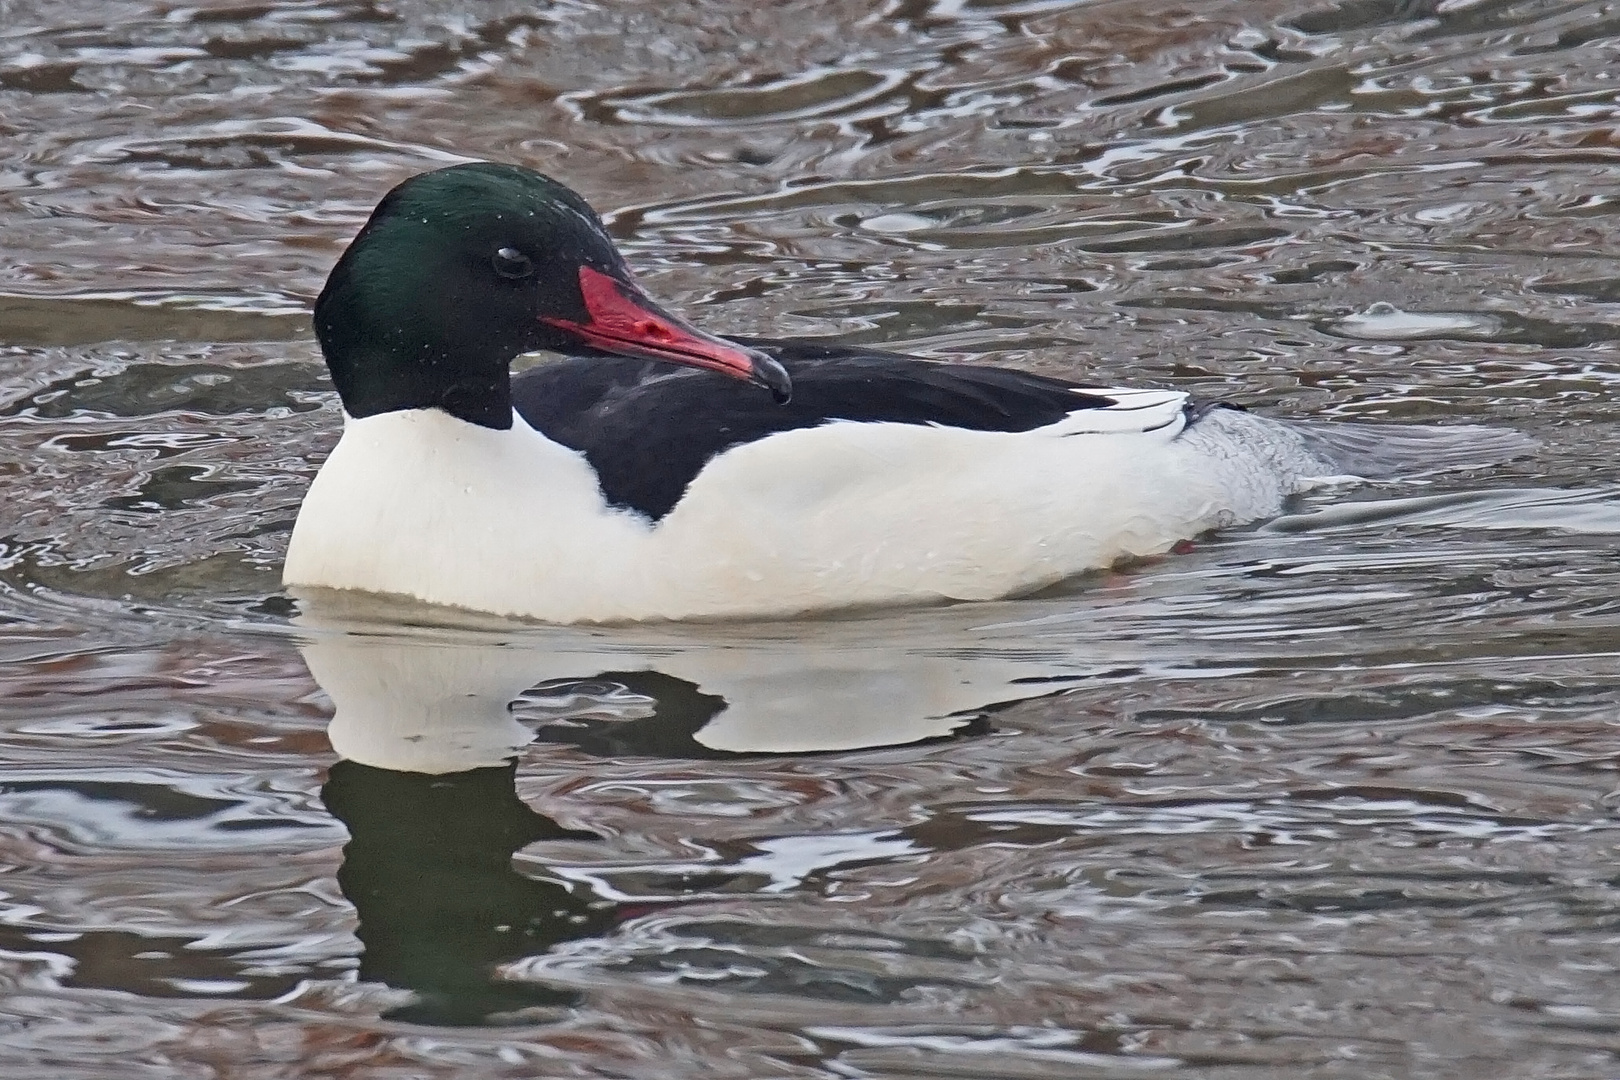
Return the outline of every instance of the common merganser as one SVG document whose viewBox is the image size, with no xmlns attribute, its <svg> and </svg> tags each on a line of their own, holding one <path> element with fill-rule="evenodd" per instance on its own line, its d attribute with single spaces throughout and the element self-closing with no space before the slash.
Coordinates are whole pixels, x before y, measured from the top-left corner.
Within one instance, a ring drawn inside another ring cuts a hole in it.
<svg viewBox="0 0 1620 1080">
<path fill-rule="evenodd" d="M 802 339 L 723 339 L 696 329 L 646 296 L 589 204 L 562 183 L 515 164 L 472 163 L 421 174 L 390 190 L 335 266 L 315 306 L 315 329 L 345 413 L 344 432 L 304 499 L 285 560 L 285 584 L 397 594 L 436 604 L 559 623 L 779 615 L 859 606 L 995 598 L 1029 592 L 1126 558 L 1153 555 L 1208 530 L 1274 515 L 1290 495 L 1345 469 L 1293 426 L 1228 408 L 1196 408 L 1177 390 L 1092 388 L 1017 370 L 950 364 Z M 512 360 L 541 349 L 567 357 L 512 375 Z"/>
</svg>

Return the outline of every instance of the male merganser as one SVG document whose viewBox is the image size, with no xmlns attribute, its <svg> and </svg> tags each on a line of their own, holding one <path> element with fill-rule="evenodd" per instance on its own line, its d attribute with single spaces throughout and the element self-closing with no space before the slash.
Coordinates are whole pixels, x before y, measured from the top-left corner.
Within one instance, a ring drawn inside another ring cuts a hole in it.
<svg viewBox="0 0 1620 1080">
<path fill-rule="evenodd" d="M 591 207 L 565 185 L 520 166 L 476 162 L 418 175 L 389 191 L 333 270 L 315 306 L 315 329 L 345 411 L 344 432 L 304 500 L 285 560 L 285 583 L 405 595 L 430 603 L 560 623 L 773 615 L 882 604 L 995 598 L 1027 592 L 1128 557 L 1154 555 L 1204 531 L 1276 514 L 1286 497 L 1343 468 L 1295 427 L 1230 409 L 1194 409 L 1181 391 L 1097 389 L 1015 370 L 934 363 L 885 352 L 790 339 L 719 339 L 666 312 L 643 293 Z M 511 375 L 513 358 L 542 349 L 568 358 Z"/>
</svg>

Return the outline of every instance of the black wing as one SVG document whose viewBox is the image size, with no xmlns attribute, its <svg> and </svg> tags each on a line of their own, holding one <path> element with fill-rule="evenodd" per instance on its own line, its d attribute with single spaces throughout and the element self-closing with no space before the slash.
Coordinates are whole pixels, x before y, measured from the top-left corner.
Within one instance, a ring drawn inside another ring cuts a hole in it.
<svg viewBox="0 0 1620 1080">
<path fill-rule="evenodd" d="M 731 338 L 767 352 L 779 360 L 794 379 L 792 400 L 779 406 L 762 388 L 704 371 L 626 358 L 568 358 L 524 371 L 513 378 L 513 406 L 529 424 L 554 441 L 584 453 L 597 472 L 606 500 L 658 520 L 674 507 L 698 472 L 722 451 L 777 433 L 816 426 L 835 420 L 948 426 L 973 430 L 1019 432 L 1050 425 L 1081 409 L 1109 407 L 1112 398 L 1080 392 L 1067 381 L 1019 371 L 981 366 L 940 364 L 894 353 L 792 340 Z"/>
</svg>

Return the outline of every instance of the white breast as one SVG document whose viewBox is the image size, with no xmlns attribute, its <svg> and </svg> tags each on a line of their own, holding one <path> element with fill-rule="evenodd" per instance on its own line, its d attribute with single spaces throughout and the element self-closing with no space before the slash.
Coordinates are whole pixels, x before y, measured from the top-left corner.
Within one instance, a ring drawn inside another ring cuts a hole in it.
<svg viewBox="0 0 1620 1080">
<path fill-rule="evenodd" d="M 817 609 L 945 599 L 985 599 L 1025 591 L 1129 557 L 1153 554 L 1209 528 L 1270 515 L 1312 475 L 1328 471 L 1285 427 L 1237 412 L 1212 414 L 1184 433 L 1183 395 L 1166 391 L 1106 392 L 1121 403 L 1113 409 L 1084 410 L 1057 424 L 1021 434 L 911 425 L 837 422 L 773 435 L 720 454 L 698 475 L 679 504 L 658 524 L 606 505 L 586 460 L 516 420 L 507 432 L 479 428 L 430 409 L 353 419 L 306 497 L 289 547 L 284 576 L 288 584 L 395 593 L 434 603 L 557 622 L 790 614 Z"/>
</svg>

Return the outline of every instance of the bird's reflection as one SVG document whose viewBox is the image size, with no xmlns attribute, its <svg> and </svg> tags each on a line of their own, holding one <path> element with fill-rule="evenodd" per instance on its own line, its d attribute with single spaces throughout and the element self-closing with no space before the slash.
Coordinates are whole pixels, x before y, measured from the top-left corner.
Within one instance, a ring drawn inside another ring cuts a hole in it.
<svg viewBox="0 0 1620 1080">
<path fill-rule="evenodd" d="M 362 945 L 360 978 L 414 991 L 417 1000 L 390 1013 L 392 1018 L 437 1024 L 478 1024 L 529 1007 L 573 1004 L 573 992 L 497 978 L 497 965 L 549 949 L 560 942 L 603 933 L 619 917 L 616 909 L 558 883 L 526 876 L 513 869 L 512 854 L 529 843 L 560 838 L 594 838 L 594 834 L 567 829 L 521 802 L 514 790 L 515 763 L 436 775 L 383 769 L 347 760 L 335 764 L 322 791 L 323 802 L 351 833 L 338 877 L 340 887 L 357 912 Z"/>
<path fill-rule="evenodd" d="M 525 697 L 567 700 L 611 695 L 646 702 L 646 715 L 637 717 L 576 715 L 538 727 L 537 741 L 569 745 L 594 756 L 617 758 L 648 756 L 696 759 L 713 759 L 774 752 L 735 744 L 728 748 L 707 745 L 702 739 L 707 730 L 711 738 L 723 714 L 732 706 L 723 696 L 707 693 L 693 683 L 656 671 L 609 671 L 585 680 L 563 680 L 538 686 Z M 980 712 L 940 717 L 934 730 L 904 724 L 895 743 L 920 742 L 983 733 L 993 707 Z M 873 747 L 890 744 L 882 741 L 881 731 L 872 731 Z M 813 752 L 818 748 L 806 744 L 798 752 Z M 805 717 L 806 723 L 814 723 L 814 715 Z"/>
<path fill-rule="evenodd" d="M 516 851 L 539 841 L 595 839 L 594 834 L 562 826 L 524 803 L 515 792 L 516 758 L 534 740 L 602 757 L 718 758 L 904 745 L 979 732 L 1002 704 L 1052 693 L 1086 675 L 1047 650 L 969 647 L 967 636 L 894 637 L 893 627 L 677 628 L 622 630 L 426 628 L 353 610 L 349 597 L 300 596 L 303 657 L 335 706 L 328 736 L 341 757 L 322 792 L 327 806 L 351 831 L 338 883 L 358 913 L 362 977 L 414 992 L 414 1001 L 389 1015 L 434 1025 L 492 1023 L 525 1008 L 571 1004 L 575 992 L 501 978 L 501 965 L 583 937 L 606 934 L 627 912 L 577 883 L 519 874 L 511 861 Z"/>
</svg>

